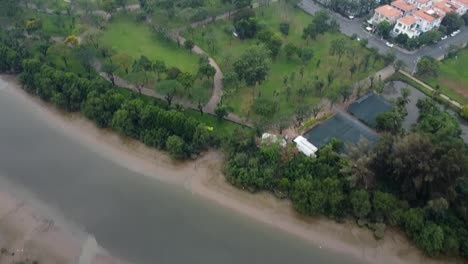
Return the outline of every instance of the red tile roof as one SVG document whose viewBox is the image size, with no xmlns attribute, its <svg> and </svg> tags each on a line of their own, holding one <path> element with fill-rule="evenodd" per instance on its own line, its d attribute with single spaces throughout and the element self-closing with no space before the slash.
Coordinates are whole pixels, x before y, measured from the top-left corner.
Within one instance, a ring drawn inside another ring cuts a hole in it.
<svg viewBox="0 0 468 264">
<path fill-rule="evenodd" d="M 417 19 L 414 17 L 410 15 L 408 15 L 406 16 L 399 19 L 398 18 L 398 22 L 399 22 L 406 25 L 411 25 L 417 22 Z"/>
<path fill-rule="evenodd" d="M 393 2 L 392 1 L 391 5 L 401 10 L 408 11 L 410 11 L 416 9 L 416 5 L 414 4 L 410 4 L 402 0 L 397 0 Z"/>
<path fill-rule="evenodd" d="M 386 17 L 390 18 L 397 17 L 402 15 L 402 12 L 399 10 L 391 6 L 387 5 L 383 5 L 375 9 L 375 12 L 380 14 Z"/>
<path fill-rule="evenodd" d="M 413 15 L 429 22 L 433 22 L 440 18 L 441 20 L 445 15 L 432 9 L 431 7 L 427 7 L 413 13 Z"/>
<path fill-rule="evenodd" d="M 461 8 L 461 6 L 451 1 L 445 0 L 442 1 L 434 4 L 433 5 L 433 6 L 445 12 L 446 13 L 454 12 L 459 9 Z"/>
</svg>

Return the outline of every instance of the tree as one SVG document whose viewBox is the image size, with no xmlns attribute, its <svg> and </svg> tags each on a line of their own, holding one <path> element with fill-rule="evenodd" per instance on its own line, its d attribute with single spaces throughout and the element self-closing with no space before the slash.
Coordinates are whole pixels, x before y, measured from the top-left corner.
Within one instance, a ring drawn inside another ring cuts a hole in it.
<svg viewBox="0 0 468 264">
<path fill-rule="evenodd" d="M 129 100 L 123 104 L 119 110 L 117 110 L 113 116 L 111 124 L 112 128 L 113 128 L 121 134 L 135 138 L 139 138 L 141 128 L 139 122 L 141 113 L 143 109 L 144 102 L 139 99 L 132 99 L 134 100 Z"/>
<path fill-rule="evenodd" d="M 141 83 L 148 84 L 149 80 L 149 78 L 148 73 L 152 71 L 153 70 L 153 66 L 152 63 L 146 56 L 142 55 L 141 55 L 139 59 L 135 61 L 132 67 L 133 68 L 133 72 L 137 72 L 143 73 L 144 81 Z"/>
<path fill-rule="evenodd" d="M 288 60 L 291 60 L 293 55 L 297 54 L 299 49 L 292 43 L 288 43 L 283 47 L 286 56 Z"/>
<path fill-rule="evenodd" d="M 387 51 L 383 56 L 383 59 L 386 64 L 391 64 L 395 61 L 396 57 L 396 55 L 394 51 L 392 50 Z"/>
<path fill-rule="evenodd" d="M 398 209 L 398 207 L 399 207 L 397 198 L 393 195 L 389 193 L 379 192 L 381 191 L 376 191 L 374 194 L 373 202 L 374 214 L 377 220 L 389 220 L 391 217 L 394 211 Z"/>
<path fill-rule="evenodd" d="M 241 17 L 240 19 L 236 18 L 234 20 L 234 27 L 236 31 L 236 32 L 241 39 L 252 38 L 255 36 L 259 28 L 257 19 L 254 17 L 246 17 L 248 18 Z"/>
<path fill-rule="evenodd" d="M 422 34 L 418 39 L 419 39 L 419 45 L 423 45 L 434 44 L 438 42 L 442 36 L 442 32 L 436 29 L 432 29 L 434 30 L 431 30 Z"/>
<path fill-rule="evenodd" d="M 394 39 L 396 43 L 397 43 L 404 46 L 405 45 L 406 45 L 409 38 L 407 34 L 403 33 L 400 34 Z"/>
<path fill-rule="evenodd" d="M 384 38 L 388 38 L 391 31 L 393 27 L 392 26 L 388 21 L 381 21 L 377 26 L 377 30 L 378 34 Z"/>
<path fill-rule="evenodd" d="M 166 147 L 172 159 L 182 159 L 186 157 L 186 149 L 184 140 L 178 136 L 174 135 L 167 137 L 166 146 Z"/>
<path fill-rule="evenodd" d="M 164 61 L 160 60 L 156 60 L 153 65 L 153 69 L 156 71 L 157 75 L 158 82 L 160 79 L 161 81 L 161 74 L 166 72 L 167 69 Z"/>
<path fill-rule="evenodd" d="M 262 40 L 267 48 L 268 48 L 272 57 L 275 58 L 279 53 L 281 49 L 282 43 L 281 37 L 277 34 L 272 34 L 274 33 L 266 35 L 266 38 L 262 39 Z"/>
<path fill-rule="evenodd" d="M 87 30 L 83 38 L 83 41 L 85 45 L 90 45 L 94 47 L 97 51 L 99 49 L 101 42 L 101 37 L 102 33 L 100 30 L 94 29 L 91 29 Z"/>
<path fill-rule="evenodd" d="M 376 127 L 377 129 L 382 131 L 386 131 L 394 135 L 400 133 L 402 129 L 403 116 L 397 111 L 395 110 L 391 110 L 393 111 L 384 112 L 377 115 L 375 121 L 376 119 Z"/>
<path fill-rule="evenodd" d="M 281 22 L 279 26 L 279 29 L 280 31 L 284 36 L 288 36 L 289 34 L 290 24 L 286 22 Z"/>
<path fill-rule="evenodd" d="M 447 32 L 450 33 L 457 30 L 462 26 L 465 24 L 464 21 L 457 13 L 453 12 L 448 12 L 442 20 L 441 25 L 445 26 L 447 28 Z"/>
<path fill-rule="evenodd" d="M 183 72 L 178 75 L 177 80 L 183 87 L 186 91 L 192 86 L 195 80 L 195 78 L 191 73 L 185 72 Z"/>
<path fill-rule="evenodd" d="M 416 236 L 416 241 L 423 249 L 428 255 L 433 256 L 439 255 L 443 248 L 444 244 L 443 245 L 444 239 L 444 233 L 441 227 L 433 223 L 431 223 L 420 230 L 422 231 Z"/>
<path fill-rule="evenodd" d="M 331 55 L 337 55 L 340 62 L 342 57 L 345 54 L 346 50 L 346 42 L 344 38 L 342 37 L 335 39 L 331 42 L 330 50 L 329 51 Z"/>
<path fill-rule="evenodd" d="M 218 104 L 214 110 L 217 117 L 220 120 L 224 118 L 228 115 L 228 108 L 227 106 L 222 104 Z"/>
<path fill-rule="evenodd" d="M 187 39 L 184 43 L 184 47 L 188 50 L 192 50 L 195 45 L 194 41 L 189 39 Z"/>
<path fill-rule="evenodd" d="M 119 52 L 112 57 L 112 60 L 117 64 L 124 70 L 126 74 L 129 74 L 129 72 L 134 62 L 133 58 L 127 53 L 125 52 Z"/>
<path fill-rule="evenodd" d="M 396 73 L 397 72 L 406 66 L 404 61 L 403 61 L 399 59 L 395 61 L 393 65 L 395 69 Z"/>
<path fill-rule="evenodd" d="M 27 32 L 30 33 L 31 33 L 38 30 L 42 27 L 42 23 L 40 19 L 33 18 L 28 20 L 27 19 L 25 27 Z"/>
<path fill-rule="evenodd" d="M 74 35 L 69 35 L 71 36 L 66 37 L 64 41 L 64 43 L 73 47 L 77 46 L 79 42 L 78 37 Z"/>
<path fill-rule="evenodd" d="M 165 95 L 165 98 L 169 106 L 171 105 L 174 96 L 179 92 L 180 92 L 182 85 L 176 80 L 165 80 L 158 83 L 157 83 L 155 87 L 155 91 L 161 94 Z"/>
<path fill-rule="evenodd" d="M 367 189 L 371 189 L 375 186 L 376 178 L 374 173 L 371 167 L 372 163 L 375 158 L 375 153 L 373 153 L 372 148 L 369 141 L 368 141 L 363 138 L 362 137 L 356 145 L 352 144 L 348 144 L 346 147 L 346 156 L 351 162 L 347 166 L 342 169 L 342 172 L 350 176 L 347 179 L 352 187 L 357 187 Z"/>
<path fill-rule="evenodd" d="M 101 69 L 107 76 L 113 85 L 115 86 L 115 78 L 114 73 L 118 70 L 119 66 L 114 63 L 110 60 L 108 60 L 102 65 L 102 69 Z"/>
<path fill-rule="evenodd" d="M 465 25 L 468 25 L 468 13 L 466 13 L 462 16 L 463 22 L 464 20 Z"/>
<path fill-rule="evenodd" d="M 363 190 L 356 190 L 351 193 L 350 197 L 350 201 L 352 206 L 353 213 L 356 217 L 361 218 L 365 218 L 371 211 L 371 205 L 370 201 L 369 194 L 367 191 Z"/>
<path fill-rule="evenodd" d="M 253 86 L 256 82 L 260 83 L 265 80 L 270 69 L 271 62 L 269 56 L 269 52 L 264 46 L 260 45 L 261 46 L 253 46 L 248 48 L 234 64 L 234 71 L 236 72 L 240 79 L 244 80 L 247 84 Z"/>
<path fill-rule="evenodd" d="M 466 119 L 468 119 L 468 104 L 467 104 L 463 106 L 462 109 L 460 113 L 460 115 Z"/>
<path fill-rule="evenodd" d="M 93 65 L 95 56 L 95 51 L 93 48 L 85 46 L 79 46 L 75 51 L 76 57 L 80 63 L 84 68 L 88 74 L 88 78 L 91 78 L 91 74 L 93 69 Z"/>
<path fill-rule="evenodd" d="M 311 61 L 312 57 L 313 57 L 313 53 L 312 49 L 307 48 L 303 48 L 299 50 L 298 51 L 298 56 L 301 60 L 304 65 Z"/>
<path fill-rule="evenodd" d="M 439 73 L 439 63 L 434 58 L 425 56 L 418 62 L 417 67 L 417 75 L 425 77 L 437 77 Z"/>
<path fill-rule="evenodd" d="M 216 73 L 216 69 L 210 64 L 208 59 L 207 57 L 203 57 L 199 59 L 199 64 L 198 75 L 202 77 L 213 78 Z"/>
<path fill-rule="evenodd" d="M 56 55 L 61 58 L 66 68 L 67 66 L 68 68 L 68 60 L 71 55 L 71 49 L 66 45 L 62 43 L 56 43 L 49 48 L 48 53 Z"/>
</svg>

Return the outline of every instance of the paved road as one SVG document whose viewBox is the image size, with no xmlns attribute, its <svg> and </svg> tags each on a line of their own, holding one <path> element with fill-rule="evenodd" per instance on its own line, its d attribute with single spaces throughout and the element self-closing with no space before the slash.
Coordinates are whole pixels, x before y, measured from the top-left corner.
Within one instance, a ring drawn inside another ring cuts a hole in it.
<svg viewBox="0 0 468 264">
<path fill-rule="evenodd" d="M 449 45 L 461 45 L 468 41 L 468 28 L 466 27 L 462 29 L 461 33 L 454 37 L 451 37 L 434 45 L 424 47 L 414 52 L 410 52 L 398 49 L 399 48 L 390 48 L 385 45 L 386 41 L 364 30 L 362 27 L 364 20 L 363 18 L 358 18 L 351 20 L 331 11 L 331 16 L 335 18 L 340 25 L 340 30 L 345 34 L 349 36 L 356 34 L 361 38 L 366 38 L 369 40 L 368 45 L 370 47 L 377 48 L 381 54 L 394 49 L 397 58 L 405 62 L 408 71 L 413 72 L 419 58 L 423 56 L 429 56 L 438 59 L 442 59 L 447 52 Z M 311 0 L 303 0 L 299 5 L 299 7 L 309 14 L 313 14 L 322 8 Z"/>
</svg>

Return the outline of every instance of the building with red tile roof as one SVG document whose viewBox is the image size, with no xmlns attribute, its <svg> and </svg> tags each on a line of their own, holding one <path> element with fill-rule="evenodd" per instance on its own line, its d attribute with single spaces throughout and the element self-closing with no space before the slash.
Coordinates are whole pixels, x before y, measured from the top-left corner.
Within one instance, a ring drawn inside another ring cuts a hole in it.
<svg viewBox="0 0 468 264">
<path fill-rule="evenodd" d="M 396 8 L 389 5 L 384 5 L 375 9 L 374 15 L 371 20 L 371 23 L 376 25 L 384 21 L 386 21 L 390 23 L 390 24 L 394 24 L 398 18 L 400 18 L 403 14 L 403 12 Z"/>
<path fill-rule="evenodd" d="M 397 0 L 393 2 L 392 1 L 391 5 L 401 11 L 405 15 L 417 9 L 417 8 L 416 4 L 410 3 L 403 0 Z"/>
<path fill-rule="evenodd" d="M 433 4 L 433 7 L 437 10 L 446 14 L 452 12 L 457 13 L 458 15 L 462 15 L 465 13 L 462 13 L 462 6 L 459 4 L 452 1 L 447 0 L 443 0 L 439 2 Z"/>
<path fill-rule="evenodd" d="M 394 35 L 405 34 L 410 38 L 416 37 L 420 35 L 420 31 L 418 29 L 418 21 L 415 17 L 411 15 L 408 15 L 398 19 L 393 30 L 392 34 Z"/>
</svg>

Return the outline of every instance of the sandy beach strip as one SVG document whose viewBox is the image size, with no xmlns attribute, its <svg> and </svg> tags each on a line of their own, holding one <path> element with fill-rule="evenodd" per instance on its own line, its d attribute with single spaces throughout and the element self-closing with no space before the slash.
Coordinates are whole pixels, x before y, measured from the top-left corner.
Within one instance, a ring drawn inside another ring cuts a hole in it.
<svg viewBox="0 0 468 264">
<path fill-rule="evenodd" d="M 435 264 L 442 263 L 463 263 L 462 260 L 435 259 L 427 257 L 409 241 L 404 234 L 395 229 L 387 229 L 384 240 L 375 240 L 372 233 L 368 229 L 360 228 L 354 223 L 337 223 L 323 217 L 308 217 L 302 216 L 295 212 L 288 200 L 279 200 L 269 193 L 263 192 L 254 194 L 238 189 L 227 183 L 221 172 L 223 157 L 221 152 L 214 150 L 209 151 L 200 156 L 196 161 L 174 162 L 163 152 L 147 147 L 138 141 L 122 137 L 107 129 L 100 129 L 81 115 L 64 113 L 29 95 L 19 87 L 15 78 L 11 76 L 0 75 L 0 78 L 8 82 L 7 93 L 27 102 L 33 113 L 38 115 L 50 125 L 59 129 L 72 140 L 76 140 L 96 153 L 118 164 L 143 175 L 156 178 L 166 182 L 180 185 L 188 189 L 195 195 L 203 197 L 231 209 L 294 235 L 308 241 L 315 246 L 321 248 L 326 248 L 332 251 L 351 255 L 368 263 L 408 264 L 413 263 Z"/>
</svg>

